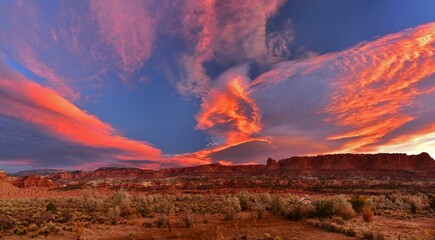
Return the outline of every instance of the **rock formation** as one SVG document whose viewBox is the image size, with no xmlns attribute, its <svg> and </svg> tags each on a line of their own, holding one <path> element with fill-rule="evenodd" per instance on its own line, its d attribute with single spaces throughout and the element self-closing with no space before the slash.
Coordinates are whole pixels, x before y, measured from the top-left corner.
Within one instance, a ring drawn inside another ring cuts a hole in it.
<svg viewBox="0 0 435 240">
<path fill-rule="evenodd" d="M 210 164 L 190 167 L 162 169 L 157 171 L 134 168 L 101 168 L 91 172 L 76 171 L 72 172 L 58 172 L 47 177 L 55 181 L 57 185 L 75 188 L 86 187 L 87 185 L 108 188 L 124 188 L 140 190 L 189 189 L 206 189 L 227 188 L 236 189 L 240 188 L 295 189 L 313 189 L 329 187 L 336 188 L 393 188 L 411 186 L 415 186 L 429 189 L 435 187 L 435 162 L 426 152 L 418 155 L 394 154 L 334 154 L 326 155 L 293 157 L 277 161 L 269 157 L 266 165 L 239 165 L 229 166 L 218 164 Z M 43 179 L 29 181 L 27 185 L 44 185 Z"/>
<path fill-rule="evenodd" d="M 28 176 L 20 177 L 13 181 L 12 182 L 13 185 L 20 188 L 53 188 L 57 186 L 51 180 L 44 177 L 42 176 L 30 175 Z"/>
</svg>

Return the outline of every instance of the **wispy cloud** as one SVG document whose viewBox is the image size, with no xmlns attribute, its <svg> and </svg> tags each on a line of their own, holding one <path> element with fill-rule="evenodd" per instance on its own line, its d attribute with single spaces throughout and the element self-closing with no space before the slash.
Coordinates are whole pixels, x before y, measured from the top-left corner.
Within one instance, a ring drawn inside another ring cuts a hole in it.
<svg viewBox="0 0 435 240">
<path fill-rule="evenodd" d="M 286 31 L 287 35 L 278 39 L 278 35 L 267 37 L 266 29 L 266 25 L 268 18 L 276 13 L 279 8 L 285 1 L 278 0 L 268 1 L 213 1 L 190 1 L 185 4 L 182 9 L 182 17 L 183 35 L 186 40 L 191 46 L 190 51 L 182 57 L 180 62 L 183 66 L 184 74 L 183 79 L 177 86 L 180 92 L 185 95 L 192 95 L 201 96 L 209 90 L 213 77 L 208 74 L 204 66 L 208 62 L 212 62 L 217 67 L 228 69 L 238 64 L 245 63 L 248 61 L 257 61 L 262 64 L 269 63 L 280 60 L 277 55 L 282 55 L 277 51 L 289 51 L 285 46 L 286 41 L 292 42 L 292 26 L 288 25 Z M 269 44 L 268 40 L 274 42 Z"/>
<path fill-rule="evenodd" d="M 99 25 L 98 33 L 103 41 L 108 43 L 113 49 L 120 60 L 119 65 L 128 75 L 143 66 L 146 60 L 151 56 L 155 38 L 155 26 L 157 19 L 149 7 L 149 3 L 145 1 L 135 1 L 137 0 L 127 1 L 117 0 L 101 1 L 90 1 L 91 8 L 96 15 Z"/>
</svg>

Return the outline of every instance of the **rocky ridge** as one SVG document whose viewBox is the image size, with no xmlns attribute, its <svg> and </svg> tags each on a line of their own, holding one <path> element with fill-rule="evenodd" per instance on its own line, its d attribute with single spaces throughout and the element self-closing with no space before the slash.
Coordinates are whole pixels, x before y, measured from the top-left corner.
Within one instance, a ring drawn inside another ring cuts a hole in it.
<svg viewBox="0 0 435 240">
<path fill-rule="evenodd" d="M 62 171 L 37 179 L 33 176 L 26 179 L 15 182 L 14 186 L 25 187 L 34 186 L 68 188 L 82 188 L 91 186 L 111 189 L 124 188 L 147 191 L 152 190 L 178 189 L 183 190 L 199 190 L 223 188 L 252 188 L 285 189 L 291 188 L 298 189 L 339 188 L 384 188 L 393 189 L 399 187 L 414 186 L 429 189 L 435 187 L 435 161 L 426 152 L 418 155 L 394 154 L 381 154 L 335 154 L 312 156 L 298 156 L 280 160 L 268 159 L 266 165 L 239 165 L 229 166 L 218 164 L 212 164 L 180 168 L 172 168 L 157 170 L 144 170 L 136 168 L 101 168 L 91 172 L 77 171 L 72 172 Z"/>
</svg>

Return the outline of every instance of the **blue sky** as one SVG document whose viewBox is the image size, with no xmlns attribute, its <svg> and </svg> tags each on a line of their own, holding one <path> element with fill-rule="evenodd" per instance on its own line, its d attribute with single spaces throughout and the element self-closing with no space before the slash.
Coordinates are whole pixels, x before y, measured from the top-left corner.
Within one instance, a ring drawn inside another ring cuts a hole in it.
<svg viewBox="0 0 435 240">
<path fill-rule="evenodd" d="M 426 0 L 412 1 L 398 0 L 368 1 L 322 0 L 266 1 L 177 1 L 79 1 L 75 3 L 38 1 L 28 2 L 1 0 L 0 5 L 0 57 L 1 63 L 0 120 L 0 168 L 10 171 L 47 167 L 92 169 L 100 166 L 123 165 L 146 168 L 154 168 L 212 163 L 235 164 L 263 163 L 267 157 L 281 158 L 295 155 L 320 154 L 338 152 L 377 152 L 382 151 L 416 153 L 429 150 L 433 145 L 434 114 L 429 103 L 433 96 L 433 37 L 435 1 Z M 32 141 L 49 142 L 46 146 L 24 141 L 27 135 Z M 375 90 L 380 94 L 380 99 L 372 95 Z M 357 101 L 367 103 L 358 108 Z M 368 114 L 374 110 L 383 114 Z M 400 95 L 403 101 L 394 100 Z M 355 118 L 357 112 L 364 116 Z"/>
</svg>

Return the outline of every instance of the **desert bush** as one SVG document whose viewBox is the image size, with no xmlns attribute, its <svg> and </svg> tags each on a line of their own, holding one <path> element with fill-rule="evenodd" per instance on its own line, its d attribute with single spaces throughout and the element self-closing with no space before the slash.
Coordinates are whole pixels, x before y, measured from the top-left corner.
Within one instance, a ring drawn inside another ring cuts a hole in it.
<svg viewBox="0 0 435 240">
<path fill-rule="evenodd" d="M 117 224 L 119 222 L 121 211 L 118 205 L 114 207 L 110 207 L 107 213 L 107 215 L 108 219 L 111 224 Z"/>
<path fill-rule="evenodd" d="M 74 224 L 73 222 L 73 227 L 72 229 L 74 233 L 74 239 L 77 240 L 83 240 L 84 238 L 83 236 L 85 225 L 83 222 L 75 222 Z"/>
<path fill-rule="evenodd" d="M 242 211 L 250 211 L 254 210 L 255 206 L 256 197 L 253 195 L 249 194 L 249 192 L 245 191 L 241 191 L 236 195 L 239 200 L 240 206 Z"/>
<path fill-rule="evenodd" d="M 233 220 L 238 212 L 241 210 L 239 199 L 237 197 L 233 197 L 227 196 L 229 197 L 225 197 L 222 203 L 222 212 L 224 215 L 224 219 L 228 221 Z"/>
<path fill-rule="evenodd" d="M 160 214 L 159 218 L 156 220 L 156 224 L 158 228 L 165 228 L 169 226 L 169 218 L 168 216 L 164 214 Z"/>
<path fill-rule="evenodd" d="M 54 202 L 50 202 L 46 207 L 46 211 L 55 212 L 56 212 L 57 207 L 56 206 Z"/>
<path fill-rule="evenodd" d="M 187 228 L 192 228 L 194 223 L 194 219 L 192 215 L 190 210 L 185 210 L 180 217 L 181 219 L 184 223 Z"/>
<path fill-rule="evenodd" d="M 39 226 L 43 224 L 54 220 L 53 214 L 50 210 L 49 212 L 45 212 L 34 216 L 34 218 L 33 222 Z"/>
<path fill-rule="evenodd" d="M 302 219 L 311 217 L 313 215 L 314 209 L 312 205 L 304 205 L 297 203 L 298 204 L 294 204 L 287 207 L 285 211 L 285 214 L 288 219 L 294 221 L 302 220 Z"/>
<path fill-rule="evenodd" d="M 385 235 L 381 232 L 377 232 L 376 235 L 376 240 L 385 240 L 386 239 Z"/>
<path fill-rule="evenodd" d="M 131 207 L 132 200 L 132 196 L 125 190 L 124 189 L 120 189 L 119 191 L 112 196 L 112 203 L 114 206 L 118 206 L 120 211 L 120 215 L 125 216 L 129 216 L 135 213 L 136 211 L 135 209 Z"/>
<path fill-rule="evenodd" d="M 269 193 L 260 193 L 257 198 L 259 204 L 261 204 L 265 209 L 266 210 L 270 210 L 270 205 L 272 197 L 271 197 Z"/>
<path fill-rule="evenodd" d="M 27 228 L 27 231 L 30 232 L 34 232 L 34 231 L 38 230 L 38 226 L 35 224 L 34 223 L 30 224 Z"/>
<path fill-rule="evenodd" d="M 357 195 L 359 196 L 354 196 L 348 201 L 351 203 L 352 207 L 356 213 L 361 213 L 364 206 L 366 205 L 367 197 L 365 196 Z"/>
<path fill-rule="evenodd" d="M 254 208 L 257 214 L 257 219 L 262 219 L 265 211 L 268 204 L 266 205 L 259 199 L 261 198 L 256 197 L 255 200 L 254 204 Z"/>
<path fill-rule="evenodd" d="M 151 196 L 146 196 L 142 195 L 133 199 L 133 203 L 139 214 L 144 217 L 149 216 L 153 210 L 153 197 Z"/>
<path fill-rule="evenodd" d="M 51 221 L 42 225 L 41 226 L 38 232 L 41 235 L 47 235 L 51 233 L 56 233 L 60 231 L 60 228 L 56 226 L 57 225 L 52 222 Z"/>
<path fill-rule="evenodd" d="M 168 216 L 172 214 L 175 210 L 175 206 L 174 205 L 170 200 L 169 198 L 165 197 L 160 200 L 160 204 L 158 206 L 158 210 L 160 214 L 163 214 Z"/>
<path fill-rule="evenodd" d="M 81 199 L 82 207 L 88 211 L 95 211 L 101 209 L 101 208 L 103 205 L 102 196 L 97 195 L 97 193 L 91 189 L 87 189 L 84 193 Z"/>
<path fill-rule="evenodd" d="M 0 215 L 0 231 L 4 230 L 8 230 L 13 228 L 14 226 L 15 225 L 13 220 L 6 216 Z"/>
<path fill-rule="evenodd" d="M 344 219 L 347 220 L 356 216 L 356 214 L 354 210 L 351 205 L 347 205 L 345 206 L 344 206 L 339 215 Z"/>
<path fill-rule="evenodd" d="M 355 216 L 355 213 L 351 205 L 344 197 L 344 196 L 339 195 L 334 197 L 328 198 L 321 198 L 314 201 L 314 210 L 315 208 L 314 215 L 315 217 L 324 218 L 326 218 L 334 216 L 339 216 L 345 219 L 347 219 L 351 218 Z"/>
<path fill-rule="evenodd" d="M 375 238 L 375 236 L 372 230 L 363 230 L 362 233 L 362 239 L 365 240 L 374 240 Z"/>
<path fill-rule="evenodd" d="M 350 236 L 354 236 L 356 235 L 356 231 L 353 228 L 349 227 L 345 227 L 334 222 L 332 222 L 324 220 L 312 219 L 311 219 L 304 221 L 308 224 L 315 227 L 321 228 L 328 231 L 332 232 L 346 234 L 344 235 Z"/>
<path fill-rule="evenodd" d="M 411 203 L 411 205 L 410 210 L 412 214 L 416 214 L 418 210 L 417 211 L 418 207 L 417 209 L 417 204 L 415 203 Z"/>
<path fill-rule="evenodd" d="M 366 222 L 370 222 L 372 221 L 374 217 L 374 213 L 371 207 L 369 206 L 364 206 L 362 210 L 362 216 L 364 221 Z"/>
<path fill-rule="evenodd" d="M 315 216 L 321 218 L 325 218 L 330 217 L 334 215 L 334 205 L 332 201 L 328 199 L 319 199 L 314 201 L 315 211 Z"/>
<path fill-rule="evenodd" d="M 345 235 L 352 237 L 356 236 L 356 231 L 352 228 L 347 228 L 345 232 Z"/>
<path fill-rule="evenodd" d="M 271 213 L 274 215 L 281 215 L 283 213 L 284 207 L 284 202 L 282 198 L 283 197 L 277 196 L 279 195 L 275 195 L 271 198 L 270 209 Z"/>
<path fill-rule="evenodd" d="M 434 195 L 430 195 L 429 198 L 430 203 L 429 201 L 429 207 L 433 210 L 435 211 L 435 197 Z"/>
<path fill-rule="evenodd" d="M 27 233 L 27 229 L 24 227 L 14 227 L 12 231 L 13 233 L 19 235 L 23 235 Z"/>
</svg>

